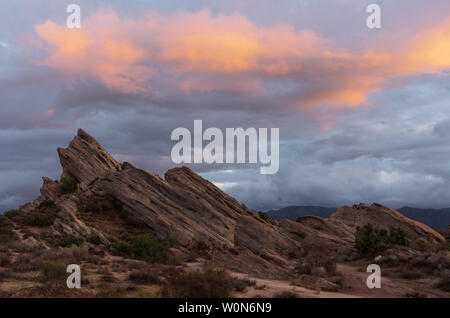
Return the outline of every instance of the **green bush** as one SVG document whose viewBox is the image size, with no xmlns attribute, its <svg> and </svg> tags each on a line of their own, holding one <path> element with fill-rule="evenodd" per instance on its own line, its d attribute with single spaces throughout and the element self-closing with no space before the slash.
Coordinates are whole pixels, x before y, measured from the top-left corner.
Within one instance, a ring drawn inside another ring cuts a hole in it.
<svg viewBox="0 0 450 318">
<path fill-rule="evenodd" d="M 142 260 L 149 262 L 163 261 L 167 261 L 168 257 L 168 249 L 174 246 L 174 243 L 168 240 L 163 241 L 159 241 L 156 237 L 150 234 L 142 234 L 136 236 L 130 244 L 122 242 L 116 242 L 112 244 L 112 247 L 118 252 L 123 255 Z"/>
<path fill-rule="evenodd" d="M 373 253 L 380 251 L 386 248 L 391 244 L 404 245 L 409 245 L 405 232 L 401 229 L 390 228 L 389 231 L 383 228 L 375 228 L 372 224 L 368 223 L 362 227 L 357 227 L 355 234 L 355 247 L 360 254 L 364 254 Z"/>
<path fill-rule="evenodd" d="M 89 242 L 92 244 L 97 245 L 101 245 L 102 243 L 102 242 L 99 236 L 95 235 L 93 237 L 92 235 L 89 239 Z"/>
<path fill-rule="evenodd" d="M 114 242 L 112 245 L 113 249 L 114 249 L 119 253 L 123 255 L 130 256 L 131 252 L 131 250 L 130 245 L 127 244 L 123 242 Z"/>
<path fill-rule="evenodd" d="M 136 284 L 149 285 L 157 285 L 161 283 L 161 279 L 157 273 L 149 271 L 134 271 L 129 275 L 128 279 L 131 281 L 135 282 Z"/>
<path fill-rule="evenodd" d="M 67 274 L 66 271 L 66 266 L 64 263 L 56 261 L 51 261 L 53 262 L 46 262 L 42 264 L 41 265 L 41 269 L 40 269 L 42 277 L 45 282 L 57 282 L 64 283 Z"/>
<path fill-rule="evenodd" d="M 30 226 L 44 227 L 49 226 L 53 224 L 54 219 L 52 216 L 45 214 L 40 213 L 36 213 L 29 216 L 28 217 L 26 223 Z"/>
<path fill-rule="evenodd" d="M 192 249 L 198 252 L 205 252 L 209 250 L 209 247 L 205 239 L 201 237 L 202 238 L 195 238 L 195 236 L 192 240 L 191 247 L 192 245 Z"/>
<path fill-rule="evenodd" d="M 9 228 L 5 227 L 1 226 L 3 227 L 0 227 L 0 243 L 4 243 L 12 241 L 16 239 L 16 235 L 15 235 L 14 231 Z"/>
<path fill-rule="evenodd" d="M 171 298 L 225 298 L 230 297 L 233 289 L 232 279 L 228 273 L 222 270 L 211 269 L 207 269 L 202 272 L 197 271 L 189 273 L 183 272 L 177 274 L 173 276 L 169 277 L 168 281 L 161 291 L 162 297 Z"/>
<path fill-rule="evenodd" d="M 64 194 L 68 194 L 73 193 L 76 191 L 78 182 L 75 179 L 71 178 L 63 178 L 62 181 L 61 189 L 63 193 Z"/>
<path fill-rule="evenodd" d="M 320 252 L 313 252 L 315 251 L 309 253 L 302 263 L 297 267 L 297 271 L 301 274 L 305 274 L 309 275 L 320 276 L 327 274 L 335 274 L 337 269 L 336 263 L 331 259 L 330 259 Z"/>
<path fill-rule="evenodd" d="M 263 220 L 268 223 L 271 223 L 271 219 L 267 214 L 267 213 L 262 212 L 258 212 L 259 217 Z"/>
<path fill-rule="evenodd" d="M 70 237 L 72 238 L 67 238 L 62 240 L 60 243 L 61 246 L 64 247 L 68 248 L 74 245 L 76 246 L 80 246 L 81 242 L 79 238 L 75 237 Z"/>
<path fill-rule="evenodd" d="M 406 237 L 406 232 L 399 228 L 390 228 L 389 242 L 392 244 L 400 245 L 405 246 L 409 244 L 409 242 L 407 238 Z"/>
<path fill-rule="evenodd" d="M 173 245 L 168 241 L 164 241 L 160 242 L 156 237 L 150 234 L 142 234 L 136 236 L 132 243 L 130 247 L 131 255 L 136 258 L 151 262 L 164 259 L 167 255 L 167 250 Z"/>
<path fill-rule="evenodd" d="M 40 203 L 40 207 L 51 207 L 55 206 L 55 201 L 51 200 L 46 200 Z"/>
<path fill-rule="evenodd" d="M 13 219 L 18 216 L 22 214 L 23 212 L 20 210 L 9 210 L 4 213 L 4 215 L 10 219 Z"/>
</svg>

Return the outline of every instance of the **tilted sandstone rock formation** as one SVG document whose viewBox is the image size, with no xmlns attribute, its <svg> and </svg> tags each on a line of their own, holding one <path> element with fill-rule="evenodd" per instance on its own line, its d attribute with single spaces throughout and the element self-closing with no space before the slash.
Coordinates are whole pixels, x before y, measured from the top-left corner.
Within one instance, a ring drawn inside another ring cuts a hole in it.
<svg viewBox="0 0 450 318">
<path fill-rule="evenodd" d="M 62 178 L 67 177 L 75 177 L 81 184 L 88 185 L 99 178 L 107 175 L 110 173 L 121 169 L 121 165 L 109 155 L 107 151 L 91 136 L 79 128 L 77 135 L 66 149 L 60 148 L 57 149 L 63 170 Z"/>
<path fill-rule="evenodd" d="M 397 211 L 388 207 L 375 203 L 371 205 L 363 204 L 351 206 L 345 206 L 340 208 L 331 216 L 331 220 L 341 221 L 351 228 L 355 228 L 370 223 L 375 226 L 387 228 L 391 227 L 395 228 L 399 228 L 405 231 L 408 237 L 413 240 L 419 239 L 427 241 L 431 243 L 436 243 L 445 240 L 443 236 L 426 225 L 407 218 Z"/>
<path fill-rule="evenodd" d="M 186 167 L 171 169 L 163 177 L 137 168 L 130 163 L 119 163 L 91 136 L 81 129 L 66 149 L 59 148 L 58 152 L 63 170 L 60 183 L 44 177 L 40 196 L 34 201 L 21 207 L 24 212 L 40 211 L 42 202 L 49 201 L 54 202 L 53 211 L 56 216 L 52 226 L 53 230 L 63 236 L 76 237 L 88 241 L 94 236 L 107 246 L 124 238 L 145 232 L 151 232 L 159 238 L 175 240 L 185 250 L 197 239 L 205 240 L 210 248 L 210 260 L 229 269 L 271 278 L 293 278 L 295 261 L 313 251 L 319 251 L 336 260 L 350 260 L 355 257 L 354 234 L 357 226 L 371 223 L 376 226 L 403 228 L 411 239 L 421 238 L 430 243 L 435 243 L 443 239 L 441 235 L 424 225 L 406 218 L 396 211 L 377 204 L 340 208 L 330 219 L 308 216 L 298 218 L 296 222 L 285 220 L 278 222 L 265 219 Z M 68 177 L 78 182 L 75 192 L 64 194 L 61 189 L 62 181 Z M 97 214 L 99 209 L 104 214 Z"/>
<path fill-rule="evenodd" d="M 275 264 L 275 266 L 290 266 L 286 256 L 296 254 L 301 248 L 301 244 L 277 226 L 263 220 L 256 212 L 249 210 L 210 182 L 202 178 L 186 167 L 172 169 L 166 172 L 164 179 L 157 175 L 139 169 L 127 162 L 120 164 L 91 136 L 81 129 L 66 149 L 59 148 L 58 151 L 63 171 L 61 178 L 73 178 L 79 183 L 77 192 L 70 194 L 57 193 L 58 184 L 45 178 L 41 196 L 35 201 L 34 206 L 47 199 L 53 199 L 59 210 L 53 227 L 69 235 L 87 238 L 95 234 L 105 242 L 109 241 L 100 231 L 88 226 L 82 220 L 80 207 L 89 210 L 89 204 L 82 204 L 85 200 L 94 202 L 108 198 L 112 199 L 122 215 L 132 222 L 144 226 L 161 239 L 172 239 L 184 246 L 188 246 L 194 238 L 202 238 L 215 248 L 219 248 L 247 250 L 255 259 L 260 258 L 261 264 Z M 233 266 L 242 262 L 236 259 Z"/>
</svg>

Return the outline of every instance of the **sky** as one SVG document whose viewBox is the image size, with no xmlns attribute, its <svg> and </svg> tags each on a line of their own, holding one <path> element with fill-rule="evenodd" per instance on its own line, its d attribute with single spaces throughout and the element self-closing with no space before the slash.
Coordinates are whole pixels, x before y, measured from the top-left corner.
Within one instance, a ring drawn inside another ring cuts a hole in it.
<svg viewBox="0 0 450 318">
<path fill-rule="evenodd" d="M 450 206 L 450 2 L 446 0 L 374 0 L 368 1 L 338 0 L 211 0 L 152 0 L 103 1 L 91 0 L 16 0 L 0 2 L 0 187 L 0 209 L 14 208 L 37 197 L 44 175 L 58 180 L 61 173 L 56 147 L 66 147 L 79 127 L 91 134 L 118 160 L 131 162 L 140 168 L 163 175 L 165 171 L 176 166 L 169 155 L 175 143 L 170 140 L 171 132 L 178 127 L 193 129 L 194 120 L 201 119 L 204 127 L 233 128 L 280 128 L 280 168 L 275 175 L 261 175 L 258 164 L 190 164 L 190 168 L 251 208 L 262 211 L 292 205 L 317 205 L 335 207 L 363 202 L 377 202 L 396 208 L 404 206 L 441 208 Z M 370 29 L 366 26 L 367 6 L 376 2 L 381 8 L 381 29 Z M 81 29 L 69 29 L 66 25 L 68 14 L 65 9 L 72 2 L 81 7 Z"/>
</svg>

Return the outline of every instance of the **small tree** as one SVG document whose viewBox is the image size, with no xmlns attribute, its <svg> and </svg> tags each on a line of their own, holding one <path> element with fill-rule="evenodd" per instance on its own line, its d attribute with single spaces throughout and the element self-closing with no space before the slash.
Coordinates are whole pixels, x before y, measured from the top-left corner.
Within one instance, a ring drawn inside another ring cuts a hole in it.
<svg viewBox="0 0 450 318">
<path fill-rule="evenodd" d="M 68 194 L 73 193 L 76 191 L 77 187 L 77 182 L 75 179 L 67 177 L 68 178 L 63 178 L 62 181 L 61 189 L 63 193 L 64 194 Z"/>
<path fill-rule="evenodd" d="M 386 248 L 391 244 L 402 245 L 408 245 L 409 242 L 404 231 L 399 228 L 390 228 L 389 231 L 383 228 L 375 228 L 372 224 L 368 223 L 362 227 L 357 227 L 355 234 L 355 247 L 360 254 L 375 253 Z"/>
</svg>

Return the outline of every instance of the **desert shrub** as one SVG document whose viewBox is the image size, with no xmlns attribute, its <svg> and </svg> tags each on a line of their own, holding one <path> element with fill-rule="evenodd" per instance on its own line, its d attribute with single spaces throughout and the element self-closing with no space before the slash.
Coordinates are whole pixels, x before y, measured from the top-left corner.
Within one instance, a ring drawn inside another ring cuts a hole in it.
<svg viewBox="0 0 450 318">
<path fill-rule="evenodd" d="M 300 274 L 304 274 L 318 276 L 322 276 L 328 274 L 332 274 L 336 273 L 336 268 L 337 270 L 336 263 L 331 259 L 330 259 L 320 252 L 315 252 L 313 251 L 308 254 L 301 264 L 297 265 L 297 270 Z"/>
<path fill-rule="evenodd" d="M 271 219 L 267 214 L 267 213 L 262 212 L 258 212 L 259 217 L 263 220 L 268 223 L 271 223 Z"/>
<path fill-rule="evenodd" d="M 11 264 L 11 253 L 8 252 L 0 254 L 0 267 L 5 267 Z"/>
<path fill-rule="evenodd" d="M 389 243 L 392 244 L 400 245 L 405 246 L 409 244 L 409 242 L 407 238 L 406 239 L 406 235 L 405 231 L 399 228 L 393 228 L 391 227 L 389 231 Z"/>
<path fill-rule="evenodd" d="M 71 262 L 79 262 L 83 260 L 88 259 L 87 258 L 89 254 L 89 249 L 87 245 L 83 244 L 79 246 L 73 245 L 65 250 L 67 254 L 66 254 L 70 259 Z"/>
<path fill-rule="evenodd" d="M 92 244 L 97 245 L 101 245 L 102 242 L 99 236 L 95 235 L 93 237 L 92 235 L 89 239 L 89 242 Z"/>
<path fill-rule="evenodd" d="M 136 236 L 130 244 L 122 242 L 117 242 L 112 244 L 112 246 L 119 254 L 142 260 L 149 262 L 163 261 L 167 261 L 169 257 L 168 254 L 168 249 L 176 244 L 168 240 L 160 241 L 154 236 L 150 234 L 141 234 Z"/>
<path fill-rule="evenodd" d="M 5 227 L 1 226 L 3 227 L 0 227 L 0 243 L 5 243 L 10 242 L 16 239 L 16 235 L 12 229 Z"/>
<path fill-rule="evenodd" d="M 154 236 L 150 234 L 142 234 L 136 236 L 132 242 L 130 248 L 131 254 L 134 258 L 141 259 L 146 261 L 151 262 L 158 260 L 162 260 L 166 258 L 168 249 L 174 245 L 168 241 L 160 241 Z"/>
<path fill-rule="evenodd" d="M 418 270 L 413 268 L 407 267 L 400 269 L 400 277 L 404 279 L 413 280 L 419 279 L 424 277 L 424 274 Z"/>
<path fill-rule="evenodd" d="M 63 283 L 65 280 L 67 274 L 66 271 L 66 266 L 64 263 L 57 261 L 50 261 L 52 262 L 48 262 L 42 263 L 41 268 L 41 273 L 42 277 L 45 282 L 58 282 Z"/>
<path fill-rule="evenodd" d="M 20 210 L 9 210 L 4 213 L 4 215 L 10 219 L 14 219 L 18 216 L 24 213 Z"/>
<path fill-rule="evenodd" d="M 273 296 L 273 298 L 298 298 L 298 295 L 296 293 L 289 291 L 284 291 L 276 293 Z"/>
<path fill-rule="evenodd" d="M 45 214 L 39 213 L 35 213 L 33 214 L 28 216 L 26 220 L 26 224 L 30 226 L 43 227 L 49 226 L 53 224 L 54 218 L 55 217 Z"/>
<path fill-rule="evenodd" d="M 137 284 L 148 285 L 160 284 L 161 280 L 158 274 L 159 273 L 148 271 L 135 271 L 130 274 L 128 279 L 133 282 Z"/>
<path fill-rule="evenodd" d="M 450 276 L 443 276 L 440 281 L 436 284 L 436 287 L 444 291 L 449 292 L 450 292 Z"/>
<path fill-rule="evenodd" d="M 131 250 L 130 245 L 127 244 L 123 242 L 114 242 L 112 245 L 113 249 L 117 251 L 119 254 L 128 256 L 131 254 Z"/>
<path fill-rule="evenodd" d="M 61 189 L 63 193 L 63 194 L 67 194 L 74 193 L 75 192 L 77 188 L 77 184 L 78 184 L 76 180 L 68 177 L 69 178 L 63 178 L 61 183 Z"/>
<path fill-rule="evenodd" d="M 55 201 L 51 200 L 46 200 L 40 203 L 40 207 L 46 208 L 50 207 L 54 207 L 55 205 Z"/>
<path fill-rule="evenodd" d="M 100 298 L 122 298 L 126 296 L 126 292 L 123 288 L 119 287 L 116 287 L 106 286 L 102 288 L 100 288 L 100 292 L 98 292 L 96 296 Z"/>
<path fill-rule="evenodd" d="M 391 244 L 404 245 L 408 245 L 408 241 L 405 233 L 402 229 L 398 229 L 390 228 L 389 231 L 383 228 L 375 228 L 372 224 L 368 223 L 362 227 L 357 227 L 355 234 L 355 247 L 360 254 L 364 254 L 373 253 L 380 251 L 386 248 Z"/>
<path fill-rule="evenodd" d="M 235 290 L 239 292 L 243 292 L 247 287 L 252 286 L 256 286 L 256 282 L 255 280 L 251 280 L 247 278 L 243 278 L 245 279 L 234 279 L 233 282 L 233 286 Z"/>
<path fill-rule="evenodd" d="M 444 251 L 442 250 L 450 251 L 450 242 L 448 241 L 441 241 L 436 245 L 435 252 Z"/>
<path fill-rule="evenodd" d="M 183 272 L 177 274 L 169 277 L 168 281 L 163 287 L 161 291 L 162 297 L 171 298 L 225 298 L 230 297 L 233 289 L 232 280 L 228 273 L 222 270 L 212 269 L 207 269 L 202 272 L 198 271 L 189 273 Z"/>
<path fill-rule="evenodd" d="M 191 242 L 192 249 L 198 252 L 205 252 L 209 250 L 209 247 L 205 239 L 201 237 L 199 238 L 194 237 L 192 240 L 192 244 Z"/>
<path fill-rule="evenodd" d="M 73 245 L 78 246 L 80 246 L 81 242 L 79 238 L 75 237 L 69 237 L 71 238 L 67 238 L 63 239 L 60 243 L 60 246 L 68 248 L 72 247 Z"/>
</svg>

